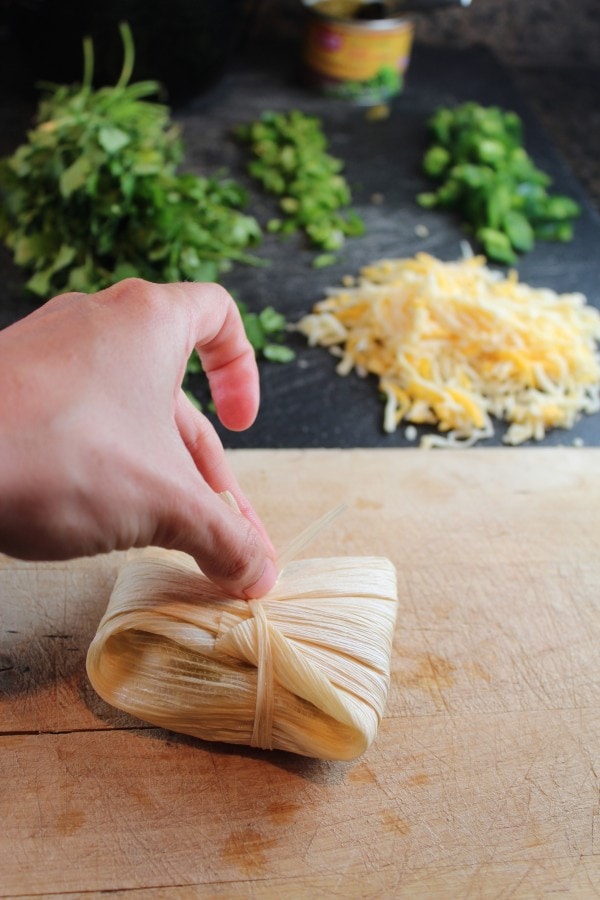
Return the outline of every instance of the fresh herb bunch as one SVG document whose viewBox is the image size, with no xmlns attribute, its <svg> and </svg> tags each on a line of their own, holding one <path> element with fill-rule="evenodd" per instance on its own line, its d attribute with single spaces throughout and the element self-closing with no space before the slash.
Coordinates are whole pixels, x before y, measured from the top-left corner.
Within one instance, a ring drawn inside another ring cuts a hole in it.
<svg viewBox="0 0 600 900">
<path fill-rule="evenodd" d="M 458 210 L 491 260 L 514 265 L 518 253 L 531 251 L 537 238 L 548 240 L 570 241 L 573 235 L 573 220 L 581 211 L 580 206 L 569 197 L 549 194 L 548 189 L 552 182 L 551 177 L 537 167 L 523 146 L 522 121 L 516 113 L 492 106 L 487 108 L 471 101 L 454 108 L 440 107 L 427 124 L 434 139 L 423 159 L 424 172 L 431 178 L 442 183 L 435 191 L 420 194 L 417 201 L 425 208 L 439 207 Z"/>
<path fill-rule="evenodd" d="M 188 280 L 213 280 L 231 266 L 231 261 L 258 262 L 245 249 L 262 237 L 256 218 L 241 213 L 247 194 L 234 181 L 176 173 L 184 152 L 182 142 L 167 106 L 144 99 L 159 92 L 159 84 L 151 80 L 129 84 L 134 62 L 133 40 L 128 25 L 120 25 L 124 49 L 123 70 L 115 86 L 92 89 L 93 47 L 89 39 L 84 40 L 84 76 L 81 86 L 46 86 L 49 95 L 40 102 L 36 126 L 28 135 L 28 140 L 10 157 L 0 161 L 0 237 L 12 251 L 17 264 L 33 272 L 26 287 L 42 299 L 66 290 L 92 292 L 133 275 L 157 282 Z"/>
<path fill-rule="evenodd" d="M 354 211 L 340 212 L 351 203 L 351 191 L 342 173 L 343 162 L 327 152 L 327 142 L 320 119 L 305 114 L 297 109 L 286 113 L 265 112 L 259 120 L 238 127 L 235 132 L 240 140 L 250 145 L 252 158 L 248 166 L 249 173 L 269 192 L 279 196 L 279 204 L 283 217 L 271 220 L 267 227 L 269 231 L 284 235 L 304 231 L 313 245 L 329 252 L 336 251 L 343 246 L 346 236 L 355 236 L 364 233 L 364 223 Z M 316 260 L 317 265 L 333 261 L 334 257 L 324 255 Z"/>
</svg>

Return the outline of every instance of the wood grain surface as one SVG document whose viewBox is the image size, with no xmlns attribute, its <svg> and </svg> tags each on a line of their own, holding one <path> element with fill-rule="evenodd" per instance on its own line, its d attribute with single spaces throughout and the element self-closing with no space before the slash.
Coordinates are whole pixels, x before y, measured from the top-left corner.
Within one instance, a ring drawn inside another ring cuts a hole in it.
<svg viewBox="0 0 600 900">
<path fill-rule="evenodd" d="M 600 896 L 600 448 L 534 448 L 440 452 L 380 450 L 231 451 L 231 462 L 279 548 L 330 507 L 346 501 L 347 511 L 304 555 L 384 554 L 397 566 L 400 604 L 388 708 L 375 743 L 357 763 L 334 763 L 198 741 L 148 726 L 108 707 L 92 691 L 85 676 L 85 655 L 123 556 L 40 565 L 0 558 L 0 897 L 97 896 L 106 891 L 129 898 L 222 897 L 322 898 Z"/>
</svg>

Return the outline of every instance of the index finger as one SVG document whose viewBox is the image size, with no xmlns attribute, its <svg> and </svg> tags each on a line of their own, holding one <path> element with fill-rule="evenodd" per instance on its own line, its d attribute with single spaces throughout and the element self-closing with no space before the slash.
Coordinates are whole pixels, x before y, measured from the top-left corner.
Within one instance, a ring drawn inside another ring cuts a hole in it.
<svg viewBox="0 0 600 900">
<path fill-rule="evenodd" d="M 179 286 L 190 294 L 191 304 L 193 340 L 209 382 L 212 397 L 220 420 L 230 430 L 243 430 L 251 425 L 257 415 L 259 404 L 259 379 L 254 350 L 247 338 L 239 310 L 231 295 L 219 285 L 186 283 Z"/>
<path fill-rule="evenodd" d="M 133 278 L 124 280 L 109 288 L 87 298 L 88 302 L 111 308 L 116 316 L 127 316 L 135 322 L 135 333 L 139 335 L 145 324 L 154 344 L 159 341 L 164 349 L 165 340 L 178 356 L 171 359 L 179 369 L 179 381 L 175 389 L 180 387 L 186 361 L 194 348 L 198 353 L 209 382 L 217 413 L 223 424 L 231 430 L 243 430 L 252 424 L 258 411 L 259 397 L 259 380 L 254 351 L 248 340 L 237 305 L 229 293 L 217 283 L 186 282 L 166 284 L 157 284 Z M 159 331 L 156 327 L 158 317 L 163 326 Z M 184 359 L 179 356 L 181 349 L 186 354 Z"/>
</svg>

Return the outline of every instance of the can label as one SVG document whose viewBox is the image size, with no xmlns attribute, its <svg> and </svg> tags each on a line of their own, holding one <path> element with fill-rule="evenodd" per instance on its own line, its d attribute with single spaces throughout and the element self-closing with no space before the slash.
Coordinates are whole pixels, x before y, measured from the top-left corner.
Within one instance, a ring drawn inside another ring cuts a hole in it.
<svg viewBox="0 0 600 900">
<path fill-rule="evenodd" d="M 341 21 L 324 19 L 314 16 L 308 22 L 304 50 L 304 61 L 312 81 L 318 84 L 326 94 L 343 97 L 364 103 L 379 102 L 400 92 L 403 85 L 403 77 L 409 62 L 413 36 L 413 26 L 409 19 L 391 23 L 384 29 L 358 27 L 356 22 L 346 24 Z"/>
</svg>

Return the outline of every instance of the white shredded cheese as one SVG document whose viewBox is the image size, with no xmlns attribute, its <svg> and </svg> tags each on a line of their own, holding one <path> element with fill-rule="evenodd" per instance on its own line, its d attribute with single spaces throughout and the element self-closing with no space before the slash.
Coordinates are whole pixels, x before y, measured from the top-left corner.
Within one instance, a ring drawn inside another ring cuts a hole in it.
<svg viewBox="0 0 600 900">
<path fill-rule="evenodd" d="M 297 326 L 313 345 L 327 346 L 339 359 L 337 373 L 375 374 L 385 398 L 383 429 L 392 434 L 401 422 L 436 425 L 439 433 L 423 436 L 420 446 L 469 446 L 494 434 L 492 417 L 510 422 L 503 441 L 514 446 L 530 439 L 541 440 L 550 427 L 572 428 L 581 415 L 600 410 L 600 314 L 581 293 L 562 294 L 520 283 L 514 270 L 506 277 L 486 266 L 484 257 L 474 256 L 447 263 L 421 252 L 412 259 L 384 259 L 362 269 L 359 279 L 329 293 Z"/>
</svg>

